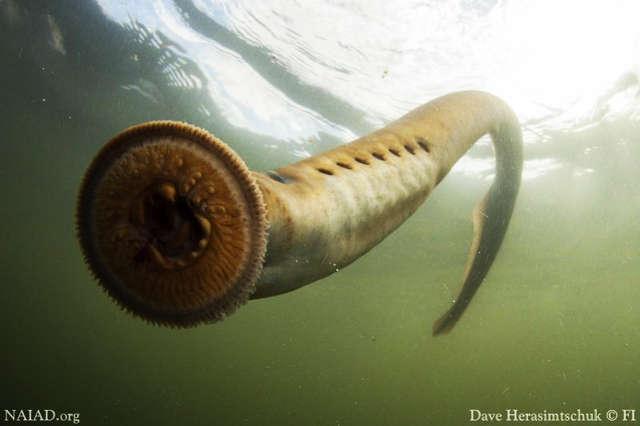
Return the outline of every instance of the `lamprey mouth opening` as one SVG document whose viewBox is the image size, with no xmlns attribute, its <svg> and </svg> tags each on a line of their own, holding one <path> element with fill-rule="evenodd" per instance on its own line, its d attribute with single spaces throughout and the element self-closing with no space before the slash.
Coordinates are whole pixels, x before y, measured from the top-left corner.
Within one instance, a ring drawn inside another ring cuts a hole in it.
<svg viewBox="0 0 640 426">
<path fill-rule="evenodd" d="M 94 275 L 110 297 L 132 314 L 154 323 L 178 327 L 189 327 L 205 322 L 215 322 L 245 303 L 254 290 L 256 281 L 261 272 L 266 246 L 266 210 L 262 196 L 253 177 L 241 159 L 223 143 L 207 132 L 190 125 L 167 121 L 147 123 L 127 129 L 110 140 L 97 155 L 87 171 L 81 187 L 77 210 L 77 228 L 84 257 Z"/>
<path fill-rule="evenodd" d="M 130 209 L 130 219 L 133 225 L 140 230 L 142 235 L 147 235 L 148 243 L 142 247 L 134 258 L 135 266 L 139 266 L 144 262 L 152 260 L 159 266 L 168 269 L 187 266 L 200 256 L 207 246 L 211 233 L 211 223 L 206 217 L 198 212 L 198 207 L 192 199 L 179 195 L 175 185 L 169 182 L 165 182 L 154 186 L 136 200 Z"/>
</svg>

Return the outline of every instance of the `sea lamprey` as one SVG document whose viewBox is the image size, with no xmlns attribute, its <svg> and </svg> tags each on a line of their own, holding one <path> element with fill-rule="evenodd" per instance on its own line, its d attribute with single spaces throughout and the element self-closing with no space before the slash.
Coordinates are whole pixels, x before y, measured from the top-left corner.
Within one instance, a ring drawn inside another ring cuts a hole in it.
<svg viewBox="0 0 640 426">
<path fill-rule="evenodd" d="M 219 321 L 253 298 L 269 297 L 295 290 L 344 268 L 375 246 L 413 214 L 464 153 L 483 135 L 490 134 L 495 149 L 496 169 L 494 182 L 473 213 L 475 234 L 460 290 L 452 306 L 433 326 L 433 335 L 449 332 L 456 324 L 486 276 L 502 244 L 516 200 L 522 168 L 522 143 L 519 123 L 514 113 L 501 99 L 487 93 L 470 91 L 451 94 L 427 103 L 381 129 L 345 145 L 263 174 L 251 171 L 234 151 L 207 131 L 187 124 L 170 121 L 149 122 L 126 129 L 106 143 L 91 163 L 82 182 L 77 205 L 77 228 L 82 251 L 91 271 L 109 296 L 128 312 L 149 322 L 174 327 L 187 327 Z"/>
</svg>

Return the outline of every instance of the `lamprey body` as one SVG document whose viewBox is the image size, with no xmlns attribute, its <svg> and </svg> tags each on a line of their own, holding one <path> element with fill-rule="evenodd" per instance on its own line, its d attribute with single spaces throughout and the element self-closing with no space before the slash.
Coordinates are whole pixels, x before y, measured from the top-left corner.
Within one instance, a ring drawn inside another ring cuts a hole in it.
<svg viewBox="0 0 640 426">
<path fill-rule="evenodd" d="M 496 172 L 494 182 L 473 213 L 475 234 L 461 288 L 452 307 L 434 323 L 433 335 L 449 332 L 460 318 L 491 267 L 505 235 L 516 200 L 522 168 L 522 143 L 519 123 L 514 113 L 501 99 L 487 93 L 470 91 L 451 94 L 427 103 L 381 129 L 352 142 L 267 173 L 252 172 L 228 146 L 204 130 L 182 123 L 167 121 L 151 122 L 129 128 L 109 141 L 93 160 L 82 183 L 77 208 L 77 227 L 84 257 L 100 284 L 115 301 L 131 313 L 155 324 L 183 327 L 218 321 L 251 298 L 269 297 L 292 291 L 340 270 L 370 250 L 412 215 L 465 152 L 482 136 L 490 133 L 496 153 Z"/>
</svg>

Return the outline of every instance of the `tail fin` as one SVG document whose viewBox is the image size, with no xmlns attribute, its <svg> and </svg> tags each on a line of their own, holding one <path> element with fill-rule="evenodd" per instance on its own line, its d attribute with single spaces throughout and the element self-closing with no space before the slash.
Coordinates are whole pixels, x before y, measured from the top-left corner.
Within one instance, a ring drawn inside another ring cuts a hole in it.
<svg viewBox="0 0 640 426">
<path fill-rule="evenodd" d="M 491 134 L 496 154 L 496 177 L 488 192 L 477 205 L 474 211 L 474 236 L 461 288 L 451 308 L 433 324 L 433 336 L 448 333 L 459 320 L 487 274 L 502 244 L 514 207 L 519 187 L 522 169 L 522 139 L 519 125 L 514 113 L 504 104 L 497 116 L 488 125 L 487 133 Z"/>
</svg>

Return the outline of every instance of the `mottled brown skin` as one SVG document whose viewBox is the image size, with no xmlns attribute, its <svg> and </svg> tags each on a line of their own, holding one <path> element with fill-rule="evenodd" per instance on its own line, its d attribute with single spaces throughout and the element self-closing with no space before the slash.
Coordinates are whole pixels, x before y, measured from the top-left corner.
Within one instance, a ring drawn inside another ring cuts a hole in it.
<svg viewBox="0 0 640 426">
<path fill-rule="evenodd" d="M 462 287 L 452 308 L 435 323 L 433 330 L 434 335 L 449 332 L 461 316 L 486 275 L 502 243 L 516 199 L 522 167 L 522 148 L 520 128 L 516 117 L 506 104 L 497 97 L 481 92 L 460 92 L 440 98 L 414 110 L 384 128 L 353 142 L 314 156 L 275 171 L 286 183 L 281 183 L 262 175 L 254 175 L 265 197 L 269 214 L 270 234 L 265 265 L 253 297 L 266 297 L 293 290 L 330 274 L 346 266 L 371 249 L 405 221 L 423 202 L 456 162 L 482 136 L 488 133 L 492 136 L 496 153 L 496 178 L 489 191 L 477 206 L 474 214 L 475 234 Z"/>
<path fill-rule="evenodd" d="M 268 297 L 288 292 L 325 277 L 346 266 L 371 249 L 405 221 L 424 201 L 460 157 L 484 134 L 491 134 L 496 154 L 496 179 L 474 212 L 475 235 L 461 289 L 451 309 L 435 322 L 433 335 L 449 332 L 461 316 L 485 277 L 502 243 L 516 199 L 522 167 L 522 145 L 519 123 L 510 108 L 497 97 L 481 92 L 459 92 L 437 99 L 411 112 L 380 130 L 350 143 L 265 174 L 249 172 L 241 161 L 217 139 L 197 145 L 202 148 L 211 143 L 216 147 L 213 157 L 221 156 L 227 160 L 191 159 L 189 171 L 218 179 L 204 186 L 195 181 L 189 191 L 180 186 L 185 180 L 177 172 L 168 179 L 166 175 L 146 176 L 142 188 L 128 190 L 122 220 L 130 238 L 143 241 L 133 251 L 118 247 L 118 243 L 101 243 L 104 248 L 97 254 L 94 240 L 112 241 L 114 231 L 101 236 L 106 226 L 94 224 L 109 205 L 108 201 L 96 203 L 93 194 L 108 189 L 113 169 L 119 182 L 132 175 L 135 164 L 120 169 L 94 163 L 110 162 L 141 142 L 131 137 L 120 137 L 120 153 L 100 153 L 85 177 L 78 208 L 78 227 L 84 253 L 91 268 L 112 297 L 131 312 L 153 322 L 174 326 L 187 326 L 219 320 L 222 313 L 230 313 L 248 298 Z M 153 137 L 161 137 L 163 127 L 178 128 L 183 145 L 189 146 L 190 134 L 207 139 L 206 132 L 181 124 L 166 122 L 154 127 Z M 214 205 L 220 205 L 223 198 L 230 207 L 226 211 L 237 211 L 235 226 L 227 226 L 212 215 Z M 208 186 L 215 188 L 213 193 L 226 195 L 216 201 L 195 197 Z M 212 262 L 223 262 L 225 274 L 221 274 Z M 173 279 L 167 282 L 162 271 L 171 271 Z M 128 272 L 127 264 L 140 271 L 137 275 Z M 269 241 L 264 248 L 265 226 Z M 239 186 L 233 183 L 236 178 L 244 182 Z M 223 232 L 228 238 L 213 238 Z M 117 270 L 119 278 L 113 279 L 113 270 Z M 88 204 L 95 212 L 86 213 Z"/>
</svg>

